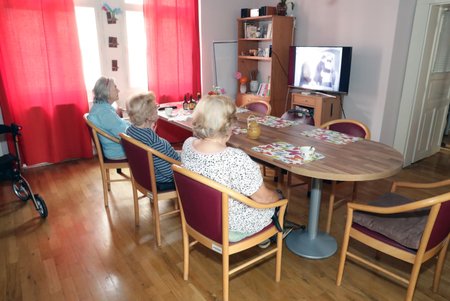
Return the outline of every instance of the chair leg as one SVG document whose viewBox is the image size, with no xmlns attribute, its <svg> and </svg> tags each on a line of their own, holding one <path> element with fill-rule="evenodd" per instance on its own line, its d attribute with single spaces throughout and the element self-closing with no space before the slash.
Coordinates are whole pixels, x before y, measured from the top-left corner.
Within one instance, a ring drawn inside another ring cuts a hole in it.
<svg viewBox="0 0 450 301">
<path fill-rule="evenodd" d="M 108 191 L 110 190 L 109 185 L 107 174 L 108 173 L 109 175 L 109 171 L 104 169 L 101 169 L 102 183 L 103 187 L 104 203 L 104 204 L 107 209 L 108 205 Z"/>
<path fill-rule="evenodd" d="M 282 251 L 282 247 L 283 243 L 282 234 L 283 233 L 279 232 L 277 234 L 277 243 L 276 262 L 276 273 L 275 278 L 276 282 L 279 282 L 281 278 L 281 267 Z"/>
<path fill-rule="evenodd" d="M 157 198 L 153 198 L 153 206 L 155 225 L 155 234 L 157 241 L 157 246 L 160 247 L 161 245 L 161 238 L 160 221 L 160 217 L 158 200 Z"/>
<path fill-rule="evenodd" d="M 184 256 L 183 271 L 183 278 L 184 280 L 188 280 L 189 270 L 189 237 L 186 230 L 186 226 L 183 222 L 182 228 L 183 242 L 183 252 Z"/>
<path fill-rule="evenodd" d="M 330 195 L 328 209 L 328 214 L 326 228 L 326 233 L 330 233 L 332 219 L 334 208 L 334 203 L 336 191 L 336 181 L 332 181 L 332 185 Z"/>
<path fill-rule="evenodd" d="M 439 288 L 440 279 L 442 270 L 445 260 L 449 243 L 449 238 L 447 238 L 445 245 L 444 245 L 439 253 L 438 258 L 436 265 L 435 276 L 434 274 L 433 285 L 433 292 L 437 292 Z"/>
<path fill-rule="evenodd" d="M 228 253 L 226 254 L 222 254 L 222 258 L 223 264 L 222 262 L 223 268 L 223 299 L 224 301 L 228 301 L 229 299 L 229 255 Z"/>
<path fill-rule="evenodd" d="M 336 281 L 336 285 L 339 286 L 341 285 L 343 276 L 344 268 L 346 260 L 347 253 L 349 242 L 350 237 L 349 234 L 351 228 L 353 217 L 353 213 L 349 213 L 351 214 L 347 214 L 347 219 L 342 245 L 342 247 L 338 269 L 337 277 Z"/>
<path fill-rule="evenodd" d="M 418 277 L 420 270 L 422 264 L 421 259 L 419 261 L 416 256 L 416 261 L 418 261 L 414 263 L 410 277 L 406 295 L 405 301 L 412 301 L 415 289 L 417 283 Z"/>
<path fill-rule="evenodd" d="M 350 201 L 354 201 L 356 200 L 357 190 L 358 189 L 357 186 L 359 185 L 357 185 L 358 183 L 357 182 L 353 182 L 353 187 L 352 196 L 352 200 Z"/>
<path fill-rule="evenodd" d="M 139 206 L 138 194 L 137 190 L 134 185 L 134 181 L 132 184 L 133 196 L 134 205 L 135 219 L 135 226 L 139 226 L 140 225 L 140 221 Z"/>
</svg>

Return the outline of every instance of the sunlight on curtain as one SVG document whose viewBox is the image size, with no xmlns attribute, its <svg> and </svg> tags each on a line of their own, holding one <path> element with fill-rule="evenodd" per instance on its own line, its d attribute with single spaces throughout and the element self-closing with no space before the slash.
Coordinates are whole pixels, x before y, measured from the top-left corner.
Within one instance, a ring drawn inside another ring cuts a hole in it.
<svg viewBox="0 0 450 301">
<path fill-rule="evenodd" d="M 101 67 L 98 43 L 97 29 L 95 11 L 94 7 L 75 7 L 75 11 L 80 45 L 82 56 L 83 71 L 85 83 L 88 91 L 87 92 L 88 99 L 92 98 L 91 92 L 89 87 L 94 87 L 96 81 L 101 75 Z"/>
<path fill-rule="evenodd" d="M 146 90 L 148 85 L 147 68 L 146 49 L 147 47 L 143 12 L 133 11 L 126 11 L 126 24 L 128 48 L 129 76 L 129 84 L 131 88 L 140 88 Z"/>
</svg>

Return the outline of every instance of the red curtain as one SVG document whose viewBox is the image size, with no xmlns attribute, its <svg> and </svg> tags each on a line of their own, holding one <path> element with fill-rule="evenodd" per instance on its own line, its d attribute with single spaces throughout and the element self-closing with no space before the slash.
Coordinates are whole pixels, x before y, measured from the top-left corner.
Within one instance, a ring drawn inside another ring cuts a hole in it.
<svg viewBox="0 0 450 301">
<path fill-rule="evenodd" d="M 0 0 L 0 69 L 1 91 L 0 104 L 5 124 L 16 123 L 23 126 L 21 141 L 22 162 L 31 165 L 46 162 L 53 163 L 74 158 L 92 157 L 92 151 L 89 134 L 86 129 L 82 115 L 89 110 L 84 82 L 73 0 Z"/>
<path fill-rule="evenodd" d="M 153 91 L 157 95 L 159 103 L 180 101 L 185 93 L 196 93 L 201 91 L 200 78 L 200 58 L 199 33 L 198 0 L 144 0 L 144 15 L 146 24 L 149 90 Z M 166 123 L 158 123 L 158 134 L 173 142 L 181 142 L 192 133 L 173 127 Z"/>
</svg>

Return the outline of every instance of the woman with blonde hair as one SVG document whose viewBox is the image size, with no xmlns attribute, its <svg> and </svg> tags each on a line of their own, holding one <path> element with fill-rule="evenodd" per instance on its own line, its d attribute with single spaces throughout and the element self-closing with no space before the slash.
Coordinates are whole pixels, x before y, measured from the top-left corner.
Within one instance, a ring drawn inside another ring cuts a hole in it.
<svg viewBox="0 0 450 301">
<path fill-rule="evenodd" d="M 181 158 L 184 167 L 211 179 L 247 196 L 260 203 L 271 203 L 276 201 L 280 198 L 275 191 L 269 189 L 265 186 L 259 165 L 255 162 L 243 151 L 226 145 L 232 133 L 232 129 L 236 121 L 236 107 L 229 97 L 219 95 L 211 95 L 203 98 L 196 107 L 193 114 L 193 132 L 195 137 L 188 138 L 184 143 Z M 230 198 L 229 203 L 229 241 L 234 242 L 258 232 L 271 223 L 274 209 L 256 209 Z"/>
<path fill-rule="evenodd" d="M 158 136 L 155 131 L 155 125 L 158 118 L 157 110 L 157 106 L 155 102 L 155 96 L 153 92 L 148 92 L 133 96 L 128 103 L 127 111 L 132 125 L 126 130 L 126 134 L 136 139 L 169 157 L 174 159 L 180 161 L 180 157 L 168 141 Z M 170 163 L 155 156 L 154 158 L 155 175 L 158 189 L 161 190 L 174 189 L 173 174 Z"/>
</svg>

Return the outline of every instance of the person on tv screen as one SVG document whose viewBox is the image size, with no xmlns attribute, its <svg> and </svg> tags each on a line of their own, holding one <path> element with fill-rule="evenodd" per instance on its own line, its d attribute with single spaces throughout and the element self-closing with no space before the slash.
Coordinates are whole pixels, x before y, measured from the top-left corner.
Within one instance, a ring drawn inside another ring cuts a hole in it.
<svg viewBox="0 0 450 301">
<path fill-rule="evenodd" d="M 330 52 L 324 52 L 317 66 L 314 80 L 318 86 L 332 88 L 336 79 L 334 64 L 335 66 L 335 55 Z"/>
</svg>

